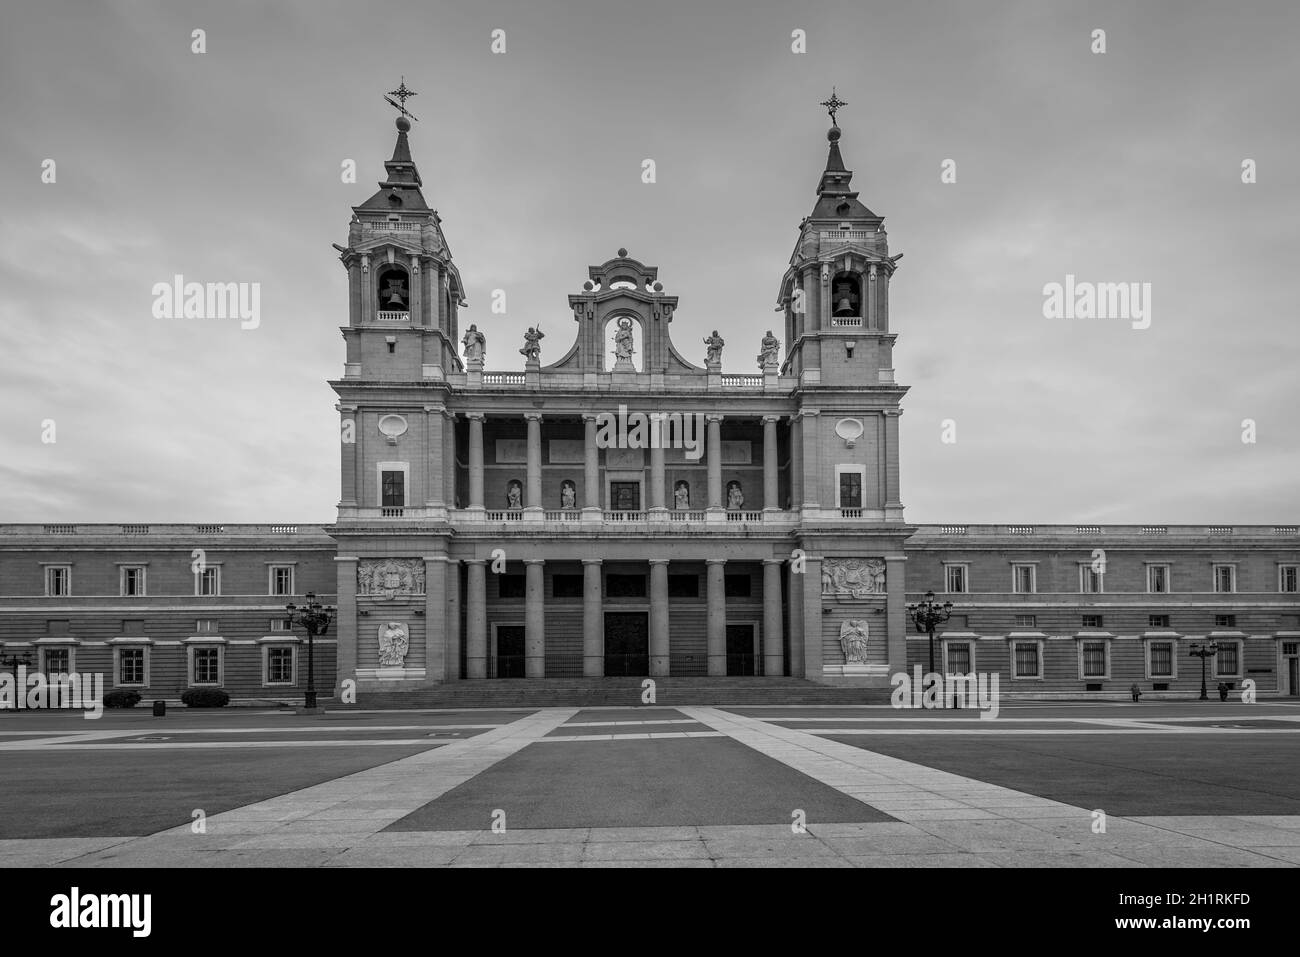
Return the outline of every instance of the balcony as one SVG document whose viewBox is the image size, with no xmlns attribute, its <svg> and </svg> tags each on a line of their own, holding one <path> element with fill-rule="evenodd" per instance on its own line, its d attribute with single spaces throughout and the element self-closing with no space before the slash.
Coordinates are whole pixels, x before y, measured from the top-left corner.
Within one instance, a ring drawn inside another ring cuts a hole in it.
<svg viewBox="0 0 1300 957">
<path fill-rule="evenodd" d="M 377 321 L 382 322 L 409 322 L 410 318 L 410 311 L 379 311 L 376 313 Z"/>
</svg>

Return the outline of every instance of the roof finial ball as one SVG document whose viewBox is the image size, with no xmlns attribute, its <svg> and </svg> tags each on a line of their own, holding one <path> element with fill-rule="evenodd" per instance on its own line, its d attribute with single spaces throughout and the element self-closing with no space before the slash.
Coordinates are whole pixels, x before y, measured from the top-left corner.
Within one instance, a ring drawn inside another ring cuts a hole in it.
<svg viewBox="0 0 1300 957">
<path fill-rule="evenodd" d="M 401 132 L 406 133 L 411 129 L 411 122 L 404 116 L 399 115 L 396 119 L 395 124 L 397 129 Z"/>
<path fill-rule="evenodd" d="M 620 258 L 626 258 L 628 254 L 628 250 L 622 247 L 618 249 L 617 254 Z"/>
</svg>

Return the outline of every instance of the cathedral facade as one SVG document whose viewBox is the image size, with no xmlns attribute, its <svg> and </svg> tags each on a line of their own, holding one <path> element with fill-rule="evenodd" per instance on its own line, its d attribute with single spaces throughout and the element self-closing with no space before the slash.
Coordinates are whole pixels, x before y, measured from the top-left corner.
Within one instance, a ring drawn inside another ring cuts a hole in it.
<svg viewBox="0 0 1300 957">
<path fill-rule="evenodd" d="M 569 345 L 530 329 L 520 344 L 500 342 L 460 318 L 464 290 L 437 212 L 426 203 L 403 115 L 380 190 L 356 208 L 338 256 L 349 277 L 343 376 L 330 383 L 338 397 L 342 494 L 333 526 L 0 525 L 0 639 L 10 667 L 105 672 L 107 685 L 173 699 L 189 687 L 224 686 L 235 698 L 294 698 L 305 685 L 305 637 L 284 623 L 284 607 L 310 591 L 338 608 L 331 632 L 315 641 L 316 685 L 327 695 L 417 692 L 455 682 L 510 678 L 781 677 L 886 691 L 899 671 L 999 673 L 1002 693 L 1037 697 L 1196 693 L 1204 662 L 1211 681 L 1266 694 L 1300 695 L 1300 537 L 1295 526 L 910 526 L 905 519 L 899 479 L 899 415 L 907 388 L 894 380 L 890 290 L 901 256 L 890 254 L 884 221 L 857 198 L 832 125 L 825 168 L 778 288 L 779 322 L 744 342 L 725 342 L 716 330 L 693 328 L 674 342 L 677 303 L 653 267 L 619 248 L 569 294 Z M 934 638 L 918 631 L 908 610 L 930 593 L 948 608 Z M 756 372 L 724 375 L 721 358 L 739 350 Z M 518 350 L 524 371 L 490 371 L 492 359 Z M 1208 663 L 1193 652 L 1213 644 Z"/>
</svg>

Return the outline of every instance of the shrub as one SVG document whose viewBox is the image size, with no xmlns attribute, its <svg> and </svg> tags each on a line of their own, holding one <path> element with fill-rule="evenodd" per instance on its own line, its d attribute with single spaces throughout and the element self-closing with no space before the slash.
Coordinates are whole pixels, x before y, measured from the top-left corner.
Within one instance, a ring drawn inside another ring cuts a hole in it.
<svg viewBox="0 0 1300 957">
<path fill-rule="evenodd" d="M 180 698 L 184 705 L 191 708 L 203 708 L 224 707 L 229 703 L 230 697 L 228 693 L 223 690 L 214 688 L 199 688 L 185 691 Z"/>
<path fill-rule="evenodd" d="M 103 698 L 103 705 L 108 708 L 132 708 L 140 702 L 142 696 L 136 690 L 118 689 L 106 693 Z"/>
</svg>

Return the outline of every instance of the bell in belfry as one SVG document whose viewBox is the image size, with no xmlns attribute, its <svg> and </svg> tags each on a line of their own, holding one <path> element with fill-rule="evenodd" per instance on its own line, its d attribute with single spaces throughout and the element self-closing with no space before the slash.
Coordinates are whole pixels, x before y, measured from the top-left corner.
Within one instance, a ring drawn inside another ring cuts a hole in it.
<svg viewBox="0 0 1300 957">
<path fill-rule="evenodd" d="M 860 299 L 854 284 L 849 281 L 836 283 L 833 299 L 834 304 L 833 316 L 858 316 Z"/>
</svg>

